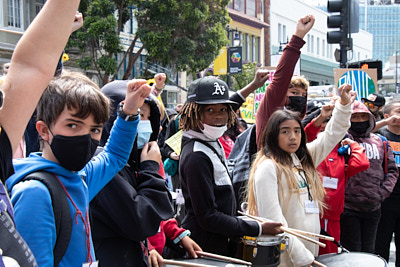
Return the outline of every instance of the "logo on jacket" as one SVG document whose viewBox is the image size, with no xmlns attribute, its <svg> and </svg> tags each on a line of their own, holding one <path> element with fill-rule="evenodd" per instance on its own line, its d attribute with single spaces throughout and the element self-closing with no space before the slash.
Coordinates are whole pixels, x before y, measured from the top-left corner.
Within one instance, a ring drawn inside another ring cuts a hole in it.
<svg viewBox="0 0 400 267">
<path fill-rule="evenodd" d="M 216 95 L 221 94 L 219 95 L 224 95 L 225 90 L 226 90 L 224 86 L 223 85 L 221 86 L 218 82 L 214 82 L 214 86 L 215 90 L 212 94 L 212 95 Z"/>
<path fill-rule="evenodd" d="M 376 144 L 362 143 L 359 144 L 363 147 L 364 147 L 365 151 L 365 153 L 368 159 L 380 159 L 380 156 L 378 148 Z"/>
</svg>

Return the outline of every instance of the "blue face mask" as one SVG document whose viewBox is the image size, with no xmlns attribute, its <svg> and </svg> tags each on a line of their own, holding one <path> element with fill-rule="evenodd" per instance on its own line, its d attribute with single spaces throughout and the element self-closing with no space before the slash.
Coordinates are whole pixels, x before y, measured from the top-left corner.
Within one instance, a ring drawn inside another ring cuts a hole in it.
<svg viewBox="0 0 400 267">
<path fill-rule="evenodd" d="M 139 122 L 137 132 L 138 130 L 137 141 L 137 147 L 138 149 L 142 149 L 146 143 L 148 143 L 150 139 L 150 137 L 152 133 L 152 129 L 151 125 L 150 120 L 140 120 Z"/>
</svg>

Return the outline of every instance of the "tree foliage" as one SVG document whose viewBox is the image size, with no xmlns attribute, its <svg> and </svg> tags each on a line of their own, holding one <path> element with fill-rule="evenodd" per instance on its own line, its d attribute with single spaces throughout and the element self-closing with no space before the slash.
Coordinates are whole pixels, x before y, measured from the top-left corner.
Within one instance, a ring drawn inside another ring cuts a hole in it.
<svg viewBox="0 0 400 267">
<path fill-rule="evenodd" d="M 124 59 L 128 57 L 128 66 L 124 78 L 129 78 L 133 65 L 144 48 L 147 53 L 147 60 L 149 64 L 157 63 L 165 66 L 170 65 L 179 70 L 188 70 L 195 72 L 203 69 L 210 65 L 218 54 L 221 47 L 227 44 L 227 40 L 225 27 L 229 23 L 229 19 L 226 7 L 230 0 L 207 0 L 203 1 L 197 0 L 81 0 L 80 10 L 84 15 L 84 27 L 80 30 L 73 34 L 69 46 L 79 47 L 83 57 L 79 59 L 78 63 L 83 69 L 94 68 L 98 71 L 104 82 L 108 81 L 108 76 L 114 75 L 122 65 L 116 61 L 116 54 L 120 52 L 124 53 Z M 133 17 L 137 22 L 137 30 L 133 34 L 133 39 L 127 52 L 122 50 L 119 34 L 126 22 Z M 134 47 L 139 41 L 143 44 L 138 53 L 133 54 Z M 133 5 L 134 11 L 130 12 Z"/>
<path fill-rule="evenodd" d="M 256 70 L 258 66 L 259 65 L 255 62 L 248 62 L 250 63 L 243 64 L 242 67 L 242 71 L 241 73 L 233 74 L 230 75 L 230 89 L 234 91 L 237 91 L 241 89 L 251 82 L 254 79 Z M 227 80 L 227 75 L 220 75 L 220 78 L 225 81 Z"/>
</svg>

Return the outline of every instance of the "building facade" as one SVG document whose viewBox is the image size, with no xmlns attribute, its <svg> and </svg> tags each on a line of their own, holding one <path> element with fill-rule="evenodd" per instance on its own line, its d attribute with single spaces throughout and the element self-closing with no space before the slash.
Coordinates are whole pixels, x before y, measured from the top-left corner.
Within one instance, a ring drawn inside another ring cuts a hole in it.
<svg viewBox="0 0 400 267">
<path fill-rule="evenodd" d="M 287 1 L 271 0 L 270 13 L 270 28 L 271 50 L 271 55 L 278 54 L 281 46 L 288 40 L 295 31 L 298 19 L 303 16 L 310 14 L 314 15 L 316 21 L 312 29 L 304 39 L 307 42 L 301 50 L 300 65 L 300 74 L 305 76 L 310 82 L 310 85 L 329 85 L 334 83 L 333 68 L 339 68 L 339 65 L 335 58 L 335 50 L 340 48 L 338 44 L 328 44 L 326 35 L 328 31 L 327 24 L 327 19 L 328 13 L 301 0 L 291 0 Z M 353 51 L 348 52 L 348 60 L 351 61 L 356 58 L 365 59 L 372 57 L 372 35 L 364 31 L 360 30 L 360 32 L 352 35 L 353 41 Z"/>
<path fill-rule="evenodd" d="M 45 0 L 35 0 L 31 1 L 23 0 L 0 0 L 0 64 L 2 67 L 2 64 L 10 61 L 13 52 L 16 44 L 28 26 L 36 15 L 40 10 L 44 4 Z"/>
<path fill-rule="evenodd" d="M 396 51 L 400 51 L 400 5 L 392 1 L 379 2 L 377 1 L 361 1 L 359 12 L 360 18 L 359 25 L 361 29 L 371 33 L 373 36 L 373 51 L 372 58 L 382 60 L 383 64 L 389 63 L 389 58 L 394 55 Z"/>
</svg>

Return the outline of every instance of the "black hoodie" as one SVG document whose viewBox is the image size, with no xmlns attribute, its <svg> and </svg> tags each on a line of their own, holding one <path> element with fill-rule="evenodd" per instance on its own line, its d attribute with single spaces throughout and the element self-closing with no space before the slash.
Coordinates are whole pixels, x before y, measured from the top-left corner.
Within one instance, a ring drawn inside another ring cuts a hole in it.
<svg viewBox="0 0 400 267">
<path fill-rule="evenodd" d="M 154 161 L 145 161 L 140 163 L 140 153 L 135 143 L 127 164 L 97 195 L 90 203 L 91 226 L 95 252 L 101 266 L 148 266 L 148 261 L 142 249 L 142 241 L 157 233 L 161 221 L 173 217 L 173 210 L 171 202 L 171 196 L 164 180 L 158 173 L 159 167 L 158 163 Z M 101 89 L 112 100 L 112 115 L 109 121 L 105 124 L 101 144 L 105 144 L 116 116 L 116 108 L 119 102 L 125 98 L 126 86 L 129 81 L 113 81 Z M 160 112 L 154 99 L 148 98 L 145 102 L 149 104 L 151 109 L 151 114 L 150 118 L 153 130 L 151 141 L 157 140 L 160 122 Z"/>
</svg>

